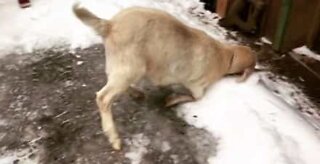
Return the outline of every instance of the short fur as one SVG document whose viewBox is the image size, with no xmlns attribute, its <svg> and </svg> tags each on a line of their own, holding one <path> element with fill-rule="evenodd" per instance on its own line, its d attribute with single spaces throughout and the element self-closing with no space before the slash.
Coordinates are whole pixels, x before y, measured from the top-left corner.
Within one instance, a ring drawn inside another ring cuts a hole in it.
<svg viewBox="0 0 320 164">
<path fill-rule="evenodd" d="M 128 89 L 130 85 L 138 82 L 141 78 L 146 77 L 155 85 L 160 86 L 174 84 L 181 84 L 191 91 L 192 95 L 191 98 L 182 97 L 175 99 L 168 103 L 169 105 L 185 101 L 193 101 L 201 98 L 204 94 L 206 88 L 227 74 L 244 72 L 239 81 L 244 81 L 253 70 L 257 59 L 249 47 L 223 44 L 209 36 L 204 32 L 194 28 L 189 27 L 179 21 L 174 17 L 160 10 L 138 7 L 129 8 L 122 11 L 109 20 L 99 18 L 87 10 L 76 5 L 73 9 L 76 16 L 85 24 L 93 28 L 97 33 L 103 37 L 104 46 L 107 50 L 106 57 L 106 70 L 108 78 L 108 82 L 97 94 L 96 100 L 100 111 L 102 122 L 102 127 L 114 149 L 120 149 L 121 142 L 112 117 L 111 104 L 115 96 L 122 93 Z"/>
</svg>

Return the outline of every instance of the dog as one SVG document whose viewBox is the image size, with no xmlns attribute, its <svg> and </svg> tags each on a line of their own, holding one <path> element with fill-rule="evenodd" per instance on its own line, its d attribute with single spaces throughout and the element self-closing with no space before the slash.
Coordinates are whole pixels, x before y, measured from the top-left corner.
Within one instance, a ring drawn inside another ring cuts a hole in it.
<svg viewBox="0 0 320 164">
<path fill-rule="evenodd" d="M 100 90 L 96 94 L 96 102 L 100 113 L 103 130 L 115 150 L 121 150 L 121 141 L 114 122 L 112 112 L 112 102 L 116 96 L 128 90 L 131 84 L 137 83 L 141 78 L 147 77 L 155 86 L 163 86 L 173 84 L 181 84 L 190 91 L 191 95 L 181 95 L 167 99 L 166 106 L 171 106 L 180 103 L 195 101 L 203 97 L 207 87 L 228 74 L 241 73 L 243 75 L 237 81 L 245 81 L 253 71 L 256 64 L 256 57 L 252 50 L 248 47 L 237 45 L 232 45 L 224 44 L 212 38 L 202 31 L 188 26 L 184 24 L 169 14 L 161 10 L 139 7 L 133 7 L 122 10 L 112 18 L 108 20 L 100 18 L 78 4 L 73 5 L 73 11 L 77 18 L 90 27 L 99 35 L 102 37 L 106 52 L 106 72 L 108 79 L 107 84 Z"/>
</svg>

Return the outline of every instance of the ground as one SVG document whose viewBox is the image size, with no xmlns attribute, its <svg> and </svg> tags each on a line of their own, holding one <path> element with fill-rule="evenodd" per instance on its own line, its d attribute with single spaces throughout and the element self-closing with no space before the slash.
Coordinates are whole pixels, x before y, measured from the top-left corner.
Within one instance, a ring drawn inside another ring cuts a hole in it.
<svg viewBox="0 0 320 164">
<path fill-rule="evenodd" d="M 288 78 L 290 82 L 300 87 L 307 96 L 318 108 L 318 114 L 320 114 L 320 88 L 319 84 L 320 80 L 319 71 L 320 73 L 320 66 L 319 68 L 320 61 L 303 55 L 304 54 L 297 54 L 292 52 L 282 53 L 276 52 L 272 49 L 270 45 L 258 46 L 260 45 L 254 45 L 254 43 L 250 43 L 252 47 L 259 51 L 259 59 L 260 63 L 264 64 L 269 66 L 271 72 L 276 73 L 274 74 L 282 75 Z"/>
<path fill-rule="evenodd" d="M 104 71 L 104 62 L 103 49 L 101 45 L 97 45 L 84 50 L 77 51 L 73 54 L 63 51 L 41 51 L 36 53 L 21 55 L 11 55 L 1 59 L 1 93 L 0 106 L 3 110 L 0 115 L 2 121 L 0 129 L 1 139 L 0 145 L 2 154 L 27 148 L 36 153 L 29 152 L 28 158 L 38 158 L 35 154 L 41 154 L 41 162 L 49 164 L 92 163 L 129 163 L 130 154 L 132 150 L 131 156 L 136 156 L 137 151 L 147 151 L 140 163 L 144 164 L 153 163 L 182 163 L 186 164 L 203 163 L 213 152 L 215 145 L 213 140 L 207 139 L 212 137 L 208 132 L 189 126 L 177 117 L 172 109 L 163 108 L 164 96 L 171 91 L 150 87 L 145 91 L 147 95 L 145 100 L 136 100 L 124 94 L 114 106 L 115 119 L 124 143 L 123 150 L 119 152 L 113 151 L 101 131 L 99 114 L 95 102 L 95 94 L 106 82 L 106 77 Z M 203 140 L 207 142 L 198 142 Z"/>
</svg>

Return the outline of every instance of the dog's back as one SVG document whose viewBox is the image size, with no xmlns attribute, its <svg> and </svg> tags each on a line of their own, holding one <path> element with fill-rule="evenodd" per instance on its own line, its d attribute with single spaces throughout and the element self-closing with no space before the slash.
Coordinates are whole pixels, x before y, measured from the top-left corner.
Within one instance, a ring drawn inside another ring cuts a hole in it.
<svg viewBox="0 0 320 164">
<path fill-rule="evenodd" d="M 185 25 L 169 14 L 161 10 L 139 7 L 132 7 L 121 11 L 110 20 L 103 20 L 95 16 L 85 9 L 74 7 L 74 11 L 79 18 L 85 23 L 90 26 L 100 35 L 104 37 L 105 45 L 112 54 L 122 54 L 121 57 L 125 59 L 122 64 L 145 67 L 146 73 L 154 83 L 165 85 L 172 83 L 177 83 L 196 80 L 205 77 L 209 84 L 213 79 L 221 77 L 225 74 L 242 72 L 248 68 L 254 68 L 255 62 L 255 56 L 249 48 L 244 46 L 226 46 L 210 37 L 205 33 L 201 31 Z M 117 63 L 119 57 L 109 55 L 108 63 L 109 67 L 106 71 L 112 71 L 113 67 L 120 66 Z"/>
<path fill-rule="evenodd" d="M 109 33 L 106 38 L 106 47 L 111 47 L 112 51 L 116 51 L 122 54 L 127 52 L 126 58 L 131 60 L 127 60 L 129 65 L 134 61 L 140 63 L 145 63 L 146 71 L 149 78 L 156 84 L 166 85 L 172 83 L 183 83 L 201 78 L 206 78 L 209 84 L 214 76 L 222 77 L 228 67 L 225 63 L 229 62 L 221 56 L 224 51 L 219 42 L 215 41 L 202 31 L 188 27 L 172 16 L 160 10 L 137 7 L 133 7 L 122 11 L 110 20 L 112 25 Z M 113 65 L 114 60 L 110 59 L 108 65 Z"/>
</svg>

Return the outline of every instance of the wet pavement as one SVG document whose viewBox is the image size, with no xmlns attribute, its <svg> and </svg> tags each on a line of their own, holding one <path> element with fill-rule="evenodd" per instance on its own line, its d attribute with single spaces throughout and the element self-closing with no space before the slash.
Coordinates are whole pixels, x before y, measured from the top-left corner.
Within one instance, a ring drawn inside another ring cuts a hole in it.
<svg viewBox="0 0 320 164">
<path fill-rule="evenodd" d="M 95 94 L 106 82 L 106 77 L 104 71 L 104 61 L 103 48 L 100 44 L 74 53 L 66 51 L 58 51 L 50 50 L 21 55 L 12 54 L 0 59 L 0 156 L 6 156 L 12 152 L 21 152 L 13 162 L 15 164 L 24 163 L 28 160 L 39 161 L 44 164 L 100 164 L 120 164 L 133 163 L 141 158 L 141 164 L 204 164 L 209 156 L 214 154 L 216 144 L 211 135 L 205 131 L 189 126 L 177 117 L 173 109 L 164 108 L 164 98 L 172 91 L 169 89 L 163 89 L 147 86 L 145 90 L 146 95 L 145 99 L 136 99 L 127 94 L 121 95 L 114 105 L 115 120 L 124 143 L 122 151 L 118 152 L 113 151 L 101 131 L 100 124 L 100 119 L 95 102 Z"/>
</svg>

